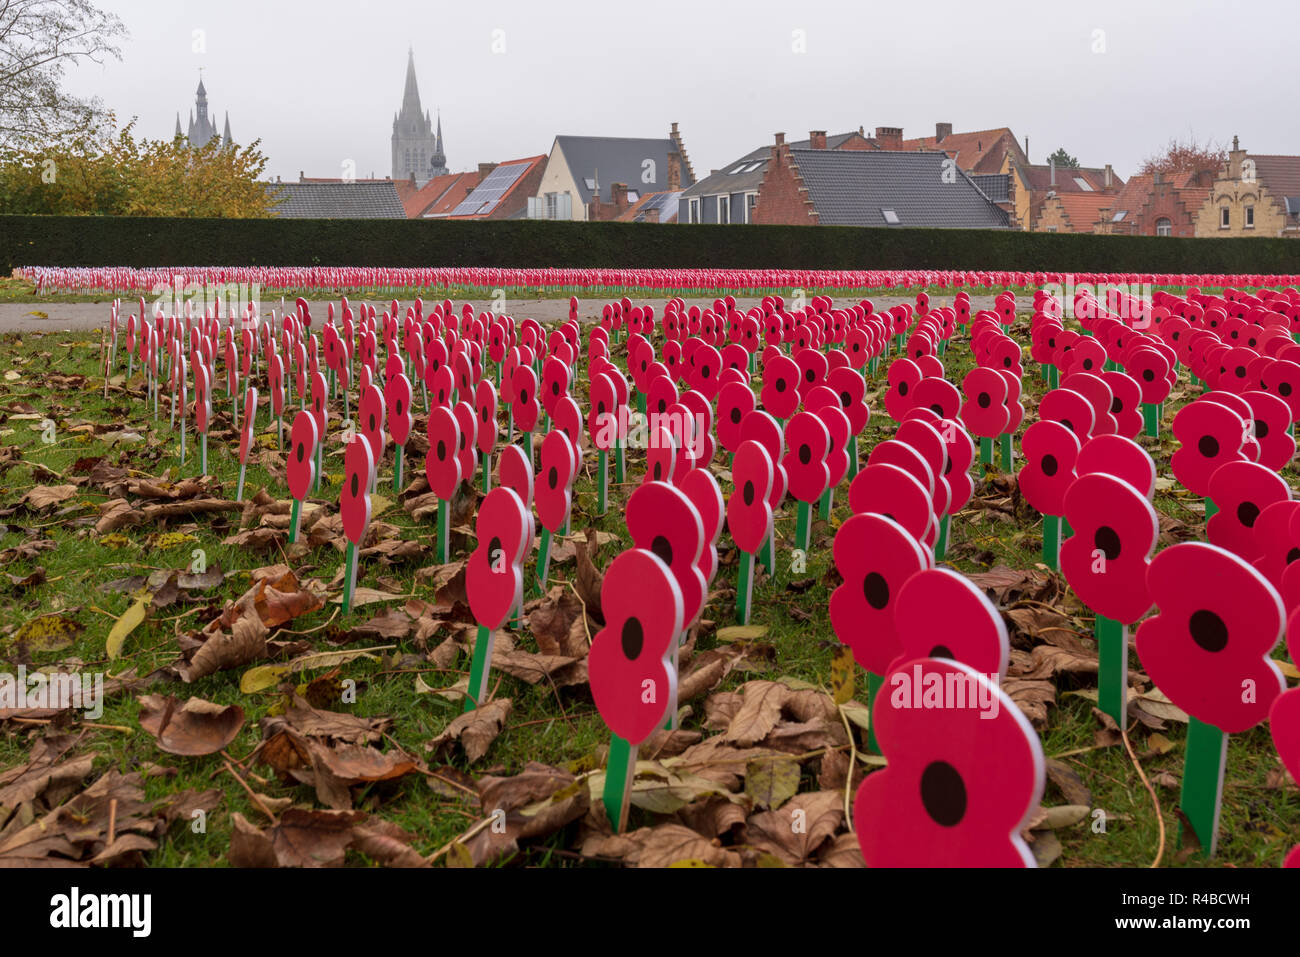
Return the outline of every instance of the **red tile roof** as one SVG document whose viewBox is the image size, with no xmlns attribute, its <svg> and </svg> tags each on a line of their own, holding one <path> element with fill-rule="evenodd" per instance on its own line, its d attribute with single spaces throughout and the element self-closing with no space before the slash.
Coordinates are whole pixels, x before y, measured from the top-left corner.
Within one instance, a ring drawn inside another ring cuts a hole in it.
<svg viewBox="0 0 1300 957">
<path fill-rule="evenodd" d="M 466 214 L 447 217 L 457 219 L 487 219 L 495 212 L 507 205 L 507 201 L 517 194 L 522 184 L 528 183 L 530 177 L 537 169 L 540 164 L 545 164 L 548 159 L 548 154 L 500 161 L 495 168 L 524 163 L 529 164 L 499 197 L 494 196 L 487 199 L 492 205 L 482 213 Z M 474 192 L 472 188 L 466 195 L 461 197 L 462 201 Z M 450 208 L 454 210 L 459 204 L 459 202 Z M 535 182 L 532 187 L 536 187 Z"/>
<path fill-rule="evenodd" d="M 1014 136 L 1008 127 L 987 130 L 949 134 L 940 142 L 933 136 L 902 140 L 903 150 L 942 150 L 957 162 L 958 166 L 969 172 L 998 172 L 1007 149 L 1007 142 L 1016 143 Z"/>
<path fill-rule="evenodd" d="M 480 181 L 478 171 L 451 173 L 431 179 L 421 188 L 410 195 L 402 197 L 409 218 L 419 218 L 431 215 L 444 215 L 456 207 Z"/>
<path fill-rule="evenodd" d="M 1113 193 L 1080 192 L 1058 194 L 1056 199 L 1060 204 L 1070 225 L 1070 230 L 1074 232 L 1091 232 L 1102 219 L 1102 210 L 1113 207 L 1115 197 Z"/>
</svg>

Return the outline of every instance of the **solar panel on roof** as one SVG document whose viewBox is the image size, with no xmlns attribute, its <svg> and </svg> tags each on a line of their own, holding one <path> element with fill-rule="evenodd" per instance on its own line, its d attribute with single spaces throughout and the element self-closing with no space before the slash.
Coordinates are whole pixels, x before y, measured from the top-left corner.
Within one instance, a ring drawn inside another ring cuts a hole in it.
<svg viewBox="0 0 1300 957">
<path fill-rule="evenodd" d="M 491 212 L 529 166 L 528 162 L 501 165 L 495 169 L 454 209 L 450 215 L 481 215 Z"/>
</svg>

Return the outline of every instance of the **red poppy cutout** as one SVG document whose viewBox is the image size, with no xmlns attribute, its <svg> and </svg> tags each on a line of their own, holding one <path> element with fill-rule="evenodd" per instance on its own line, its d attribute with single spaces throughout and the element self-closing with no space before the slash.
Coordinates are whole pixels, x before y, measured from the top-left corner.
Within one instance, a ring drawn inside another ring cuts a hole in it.
<svg viewBox="0 0 1300 957">
<path fill-rule="evenodd" d="M 543 366 L 543 376 L 541 384 L 541 402 L 548 415 L 552 415 L 555 404 L 559 399 L 567 395 L 570 387 L 571 371 L 568 366 L 552 355 L 545 362 Z"/>
<path fill-rule="evenodd" d="M 896 598 L 893 620 L 902 649 L 888 670 L 893 671 L 918 658 L 943 658 L 961 662 L 985 676 L 1005 677 L 1009 659 L 1009 638 L 1001 615 L 980 588 L 960 573 L 947 568 L 932 568 L 908 578 Z M 941 617 L 935 614 L 935 609 L 944 609 Z"/>
<path fill-rule="evenodd" d="M 848 417 L 840 407 L 837 400 L 832 396 L 829 404 L 813 409 L 813 413 L 820 419 L 827 429 L 830 436 L 830 448 L 826 461 L 829 472 L 828 488 L 836 488 L 848 472 L 851 463 L 847 449 L 851 428 Z"/>
<path fill-rule="evenodd" d="M 742 441 L 754 440 L 762 444 L 772 461 L 774 470 L 773 481 L 768 497 L 769 504 L 775 509 L 784 500 L 787 490 L 788 476 L 782 462 L 785 452 L 785 444 L 784 433 L 773 417 L 762 409 L 748 414 L 742 421 L 741 432 Z"/>
<path fill-rule="evenodd" d="M 657 377 L 650 381 L 647 392 L 647 413 L 652 414 L 657 413 L 662 414 L 672 405 L 679 401 L 679 396 L 677 388 L 671 377 L 666 375 Z M 722 386 L 724 391 L 727 386 Z"/>
<path fill-rule="evenodd" d="M 345 450 L 344 463 L 344 480 L 340 495 L 339 508 L 344 532 L 349 542 L 358 547 L 362 545 L 371 515 L 371 504 L 369 490 L 372 476 L 375 465 L 369 442 L 361 435 L 356 435 Z"/>
<path fill-rule="evenodd" d="M 830 470 L 826 460 L 830 450 L 830 434 L 824 423 L 811 412 L 800 412 L 791 418 L 783 432 L 787 451 L 782 460 L 782 464 L 787 474 L 790 494 L 799 501 L 811 503 L 816 502 L 829 486 Z"/>
<path fill-rule="evenodd" d="M 856 514 L 869 512 L 883 515 L 895 521 L 920 543 L 930 541 L 934 523 L 933 502 L 930 492 L 908 471 L 893 464 L 878 463 L 870 464 L 855 477 L 850 487 L 849 497 L 851 510 Z"/>
<path fill-rule="evenodd" d="M 829 370 L 828 362 L 826 356 L 817 349 L 805 348 L 796 353 L 795 360 L 799 370 L 799 384 L 798 389 L 801 399 L 813 388 L 824 383 Z"/>
<path fill-rule="evenodd" d="M 1113 396 L 1108 385 L 1099 376 L 1085 373 L 1076 373 L 1061 379 L 1061 388 L 1070 390 L 1084 397 L 1093 406 L 1093 423 L 1090 436 L 1117 434 L 1118 424 L 1111 411 Z"/>
<path fill-rule="evenodd" d="M 1042 515 L 1059 516 L 1063 514 L 1065 494 L 1076 477 L 1076 463 L 1080 449 L 1079 439 L 1068 429 L 1059 423 L 1049 420 L 1040 420 L 1027 428 L 1021 440 L 1021 446 L 1024 462 L 1018 476 L 1018 487 L 1025 500 Z"/>
<path fill-rule="evenodd" d="M 776 355 L 765 363 L 763 371 L 763 386 L 760 393 L 760 400 L 764 409 L 773 416 L 783 420 L 790 419 L 797 411 L 800 399 L 799 388 L 800 371 L 798 365 L 791 359 L 783 355 Z"/>
<path fill-rule="evenodd" d="M 1286 431 L 1290 423 L 1290 409 L 1282 399 L 1267 392 L 1256 390 L 1245 392 L 1242 397 L 1250 407 L 1253 426 L 1253 436 L 1260 448 L 1258 462 L 1274 471 L 1281 471 L 1293 460 L 1296 449 L 1295 439 Z"/>
<path fill-rule="evenodd" d="M 703 522 L 696 508 L 682 491 L 664 482 L 649 482 L 641 485 L 629 496 L 626 507 L 627 528 L 635 547 L 649 550 L 663 560 L 676 580 L 682 599 L 683 627 L 687 627 L 702 610 L 706 594 L 707 582 L 699 565 L 704 546 Z"/>
<path fill-rule="evenodd" d="M 531 518 L 525 505 L 514 490 L 503 485 L 491 490 L 480 505 L 476 521 L 477 543 L 466 564 L 466 588 L 472 613 L 478 623 L 492 631 L 501 628 L 522 601 L 523 583 L 522 560 L 531 544 Z"/>
<path fill-rule="evenodd" d="M 707 469 L 698 468 L 689 471 L 678 486 L 694 506 L 701 519 L 704 533 L 704 546 L 697 564 L 708 586 L 716 574 L 719 562 L 716 544 L 720 536 L 724 522 L 726 506 L 718 482 Z"/>
<path fill-rule="evenodd" d="M 495 385 L 487 378 L 482 378 L 475 389 L 475 404 L 477 421 L 476 442 L 479 451 L 486 456 L 490 456 L 494 451 L 498 433 L 496 417 L 498 401 L 498 397 Z"/>
<path fill-rule="evenodd" d="M 511 380 L 511 405 L 515 426 L 522 431 L 531 432 L 535 430 L 541 409 L 537 395 L 539 388 L 537 375 L 530 365 L 521 364 L 515 371 Z"/>
<path fill-rule="evenodd" d="M 1082 395 L 1069 389 L 1057 388 L 1046 393 L 1039 405 L 1039 414 L 1041 419 L 1060 423 L 1074 433 L 1081 443 L 1086 442 L 1092 436 L 1095 417 L 1095 409 L 1092 403 Z"/>
<path fill-rule="evenodd" d="M 965 396 L 960 415 L 965 427 L 972 433 L 981 437 L 996 438 L 1005 432 L 1010 421 L 1011 413 L 1007 406 L 1008 385 L 1005 377 L 995 369 L 976 367 L 968 372 L 963 381 L 962 390 Z"/>
<path fill-rule="evenodd" d="M 361 390 L 358 405 L 358 414 L 361 433 L 369 443 L 373 462 L 378 464 L 382 459 L 385 446 L 385 409 L 383 396 L 378 387 L 372 384 Z"/>
<path fill-rule="evenodd" d="M 720 390 L 718 396 L 717 434 L 719 442 L 728 451 L 734 454 L 741 443 L 741 424 L 748 413 L 754 411 L 756 405 L 753 393 L 748 386 L 737 383 L 726 383 Z"/>
<path fill-rule="evenodd" d="M 300 501 L 305 500 L 310 491 L 315 479 L 315 453 L 319 435 L 314 417 L 309 410 L 300 410 L 295 417 L 291 428 L 290 447 L 286 469 L 289 488 L 292 497 Z"/>
<path fill-rule="evenodd" d="M 847 519 L 836 533 L 833 546 L 834 562 L 844 582 L 832 592 L 829 609 L 832 626 L 839 640 L 852 650 L 855 661 L 869 672 L 883 676 L 902 649 L 901 638 L 896 630 L 894 613 L 898 596 L 909 578 L 930 567 L 929 553 L 918 544 L 917 539 L 895 521 L 880 514 L 862 512 Z"/>
<path fill-rule="evenodd" d="M 387 425 L 391 436 L 395 444 L 404 446 L 408 440 L 410 431 L 413 426 L 413 414 L 411 408 L 412 393 L 410 380 L 403 373 L 399 372 L 390 376 L 385 387 L 385 396 L 387 407 Z"/>
<path fill-rule="evenodd" d="M 887 767 L 865 778 L 854 801 L 855 830 L 868 867 L 1032 867 L 1035 859 L 1019 833 L 1039 804 L 1044 789 L 1045 767 L 1041 746 L 1032 727 L 1006 694 L 971 667 L 946 659 L 920 659 L 891 674 L 872 708 L 872 721 Z M 924 688 L 964 688 L 965 707 L 950 707 L 925 705 Z M 982 708 L 980 698 L 992 704 Z"/>
<path fill-rule="evenodd" d="M 593 639 L 588 662 L 591 691 L 601 716 L 612 732 L 636 746 L 662 725 L 671 702 L 676 698 L 676 670 L 670 662 L 683 626 L 683 602 L 677 583 L 665 563 L 650 551 L 630 549 L 617 556 L 606 571 L 601 591 L 601 602 L 606 624 Z"/>
<path fill-rule="evenodd" d="M 1276 749 L 1283 764 L 1290 773 L 1293 779 L 1300 780 L 1300 689 L 1293 689 L 1278 696 L 1272 704 L 1269 715 L 1270 732 Z M 1283 866 L 1287 868 L 1300 868 L 1300 845 L 1296 845 L 1285 859 Z M 1293 653 L 1293 661 L 1298 657 Z"/>
<path fill-rule="evenodd" d="M 240 429 L 240 437 L 238 458 L 242 466 L 246 464 L 254 439 L 254 430 L 258 393 L 255 387 L 250 386 L 245 392 L 242 408 L 242 423 Z"/>
<path fill-rule="evenodd" d="M 775 471 L 771 457 L 760 443 L 751 439 L 742 443 L 736 451 L 736 458 L 731 467 L 731 476 L 735 486 L 727 503 L 727 528 L 737 548 L 752 555 L 757 554 L 772 534 L 772 507 L 767 500 L 771 494 Z"/>
<path fill-rule="evenodd" d="M 1253 563 L 1263 555 L 1256 531 L 1262 514 L 1269 506 L 1292 500 L 1290 488 L 1284 479 L 1264 465 L 1243 460 L 1224 464 L 1212 474 L 1210 481 L 1210 497 L 1219 510 L 1207 521 L 1207 536 L 1211 543 L 1232 552 L 1245 561 Z"/>
<path fill-rule="evenodd" d="M 1137 622 L 1151 607 L 1152 598 L 1147 588 L 1147 570 L 1159 531 L 1158 520 L 1152 505 L 1144 495 L 1122 480 L 1102 472 L 1079 476 L 1066 493 L 1064 514 L 1075 533 L 1061 546 L 1060 566 L 1073 590 L 1092 609 L 1105 617 L 1127 624 Z"/>
<path fill-rule="evenodd" d="M 1181 446 L 1171 457 L 1171 466 L 1178 481 L 1196 496 L 1209 497 L 1211 476 L 1220 467 L 1230 462 L 1246 460 L 1241 448 L 1248 428 L 1239 412 L 1218 402 L 1200 399 L 1182 407 L 1173 420 L 1172 433 Z"/>
<path fill-rule="evenodd" d="M 452 411 L 445 407 L 434 407 L 430 413 L 428 420 L 427 434 L 429 445 L 425 466 L 430 489 L 442 500 L 451 500 L 464 475 L 458 453 L 460 446 L 460 429 L 456 418 Z"/>
<path fill-rule="evenodd" d="M 866 383 L 861 373 L 848 366 L 842 366 L 831 369 L 827 376 L 827 386 L 837 395 L 841 408 L 848 417 L 852 435 L 858 435 L 865 429 L 870 419 L 870 411 L 866 401 Z"/>
<path fill-rule="evenodd" d="M 1144 423 L 1140 405 L 1143 401 L 1142 392 L 1138 384 L 1129 374 L 1116 370 L 1108 370 L 1098 374 L 1110 390 L 1112 399 L 1109 411 L 1114 418 L 1116 425 L 1115 434 L 1132 439 L 1142 431 Z"/>
<path fill-rule="evenodd" d="M 901 422 L 916 403 L 914 391 L 925 376 L 917 363 L 909 359 L 900 357 L 890 365 L 888 373 L 888 387 L 885 403 L 887 414 L 897 422 Z"/>
<path fill-rule="evenodd" d="M 1285 688 L 1285 679 L 1269 655 L 1281 637 L 1284 621 L 1282 603 L 1266 579 L 1235 555 L 1214 545 L 1192 542 L 1167 547 L 1152 561 L 1147 582 L 1159 611 L 1136 630 L 1135 647 L 1146 673 L 1175 705 L 1202 721 L 1229 734 L 1249 730 L 1266 717 L 1274 700 Z M 1254 694 L 1243 693 L 1248 686 Z"/>
<path fill-rule="evenodd" d="M 459 441 L 457 454 L 460 464 L 462 477 L 468 480 L 472 479 L 477 467 L 477 416 L 473 407 L 465 400 L 456 404 L 452 411 L 456 419 L 459 430 Z"/>
<path fill-rule="evenodd" d="M 563 432 L 555 430 L 546 435 L 541 444 L 540 468 L 536 476 L 534 488 L 534 498 L 539 519 L 544 527 L 554 533 L 562 529 L 568 517 L 572 502 L 572 486 L 576 464 L 576 457 L 572 444 Z"/>
</svg>

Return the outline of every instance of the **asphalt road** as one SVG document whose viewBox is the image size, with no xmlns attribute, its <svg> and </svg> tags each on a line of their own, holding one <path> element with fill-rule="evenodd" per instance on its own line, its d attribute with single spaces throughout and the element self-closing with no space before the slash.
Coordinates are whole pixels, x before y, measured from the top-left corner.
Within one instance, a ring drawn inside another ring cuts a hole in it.
<svg viewBox="0 0 1300 957">
<path fill-rule="evenodd" d="M 86 331 L 106 326 L 110 309 L 108 300 L 98 303 L 0 303 L 0 332 L 63 331 Z M 568 299 L 512 299 L 505 302 L 505 310 L 517 319 L 532 317 L 543 323 L 566 319 L 568 314 Z M 581 302 L 580 317 L 585 321 L 598 321 L 603 300 L 588 299 Z M 871 296 L 877 310 L 886 309 L 901 302 L 915 303 L 914 297 Z M 993 295 L 977 295 L 971 297 L 973 311 L 993 308 Z M 318 300 L 310 304 L 313 317 L 322 320 L 328 312 L 327 300 Z M 264 315 L 280 308 L 279 296 L 262 300 L 261 310 Z M 761 298 L 737 299 L 738 308 L 745 311 L 761 302 Z M 476 310 L 491 310 L 492 300 L 471 300 Z M 661 316 L 664 299 L 633 300 L 636 304 L 653 303 Z M 687 299 L 687 305 L 712 306 L 712 298 Z M 123 300 L 123 316 L 132 312 L 132 301 Z M 837 306 L 860 300 L 846 297 L 835 301 Z M 941 305 L 951 300 L 932 296 L 932 305 Z M 379 300 L 363 300 L 372 303 L 379 309 Z M 291 310 L 294 300 L 287 300 L 286 304 Z M 787 305 L 792 298 L 786 295 Z M 360 300 L 350 299 L 353 304 Z"/>
</svg>

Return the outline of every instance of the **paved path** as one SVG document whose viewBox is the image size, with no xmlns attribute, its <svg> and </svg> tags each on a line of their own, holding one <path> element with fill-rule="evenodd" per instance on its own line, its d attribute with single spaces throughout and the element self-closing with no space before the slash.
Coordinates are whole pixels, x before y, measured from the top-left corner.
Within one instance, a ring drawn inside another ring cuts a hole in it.
<svg viewBox="0 0 1300 957">
<path fill-rule="evenodd" d="M 0 332 L 61 331 L 84 331 L 102 327 L 108 321 L 109 303 L 0 303 Z M 505 304 L 506 311 L 517 318 L 532 317 L 542 322 L 561 321 L 568 316 L 568 299 L 508 299 Z M 600 319 L 599 307 L 604 301 L 583 300 L 579 315 L 586 322 Z M 872 302 L 879 311 L 901 302 L 915 303 L 914 297 L 871 296 Z M 993 308 L 993 296 L 972 296 L 972 310 Z M 323 319 L 328 311 L 326 300 L 311 302 L 312 317 Z M 264 314 L 280 307 L 279 296 L 262 300 L 261 309 Z M 738 309 L 745 311 L 761 302 L 761 298 L 737 300 Z M 712 298 L 686 299 L 688 306 L 712 307 Z M 653 303 L 661 316 L 664 299 L 636 299 L 636 304 Z M 477 310 L 491 310 L 492 300 L 470 300 Z M 931 302 L 937 305 L 950 302 L 949 298 L 934 297 Z M 836 299 L 837 306 L 860 300 L 854 298 Z M 129 313 L 131 304 L 124 299 L 123 310 Z M 287 307 L 292 308 L 293 300 L 286 300 Z M 378 300 L 364 300 L 373 303 L 379 308 Z"/>
</svg>

